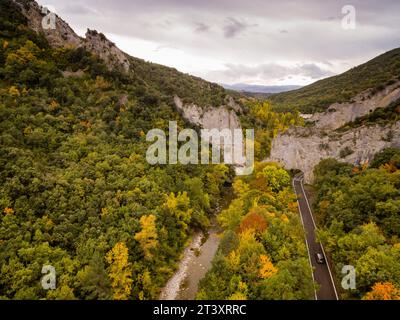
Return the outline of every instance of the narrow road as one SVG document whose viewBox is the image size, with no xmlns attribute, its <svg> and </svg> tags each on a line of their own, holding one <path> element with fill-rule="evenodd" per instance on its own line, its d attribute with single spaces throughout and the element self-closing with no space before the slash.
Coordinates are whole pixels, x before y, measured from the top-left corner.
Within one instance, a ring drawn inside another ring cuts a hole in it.
<svg viewBox="0 0 400 320">
<path fill-rule="evenodd" d="M 325 258 L 326 256 L 322 244 L 317 242 L 315 233 L 316 227 L 309 203 L 303 186 L 303 175 L 296 175 L 293 181 L 293 186 L 298 198 L 299 209 L 305 231 L 306 239 L 310 263 L 313 269 L 313 280 L 320 286 L 319 290 L 315 292 L 315 300 L 339 300 L 328 261 L 322 264 L 316 262 L 315 253 L 322 253 Z"/>
</svg>

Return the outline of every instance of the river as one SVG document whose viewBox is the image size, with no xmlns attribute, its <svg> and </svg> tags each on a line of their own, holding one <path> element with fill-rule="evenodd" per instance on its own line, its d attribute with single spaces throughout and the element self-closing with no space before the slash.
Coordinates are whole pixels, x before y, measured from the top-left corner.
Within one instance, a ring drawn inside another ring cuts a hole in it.
<svg viewBox="0 0 400 320">
<path fill-rule="evenodd" d="M 191 300 L 195 299 L 198 289 L 198 283 L 205 275 L 211 267 L 213 259 L 218 248 L 220 241 L 219 232 L 222 232 L 218 227 L 215 215 L 211 218 L 211 226 L 206 233 L 199 231 L 193 235 L 191 243 L 185 249 L 177 271 L 175 273 L 169 280 L 163 289 L 160 295 L 160 300 Z M 232 191 L 230 187 L 224 193 L 222 205 L 215 211 L 219 212 L 228 206 L 232 197 Z"/>
</svg>

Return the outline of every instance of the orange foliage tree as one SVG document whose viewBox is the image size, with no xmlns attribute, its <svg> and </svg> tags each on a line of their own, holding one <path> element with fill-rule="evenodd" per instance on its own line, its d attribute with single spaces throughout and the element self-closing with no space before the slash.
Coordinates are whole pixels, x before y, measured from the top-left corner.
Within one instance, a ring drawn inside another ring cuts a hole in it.
<svg viewBox="0 0 400 320">
<path fill-rule="evenodd" d="M 244 233 L 243 232 L 251 229 L 255 232 L 259 232 L 262 233 L 267 227 L 267 223 L 264 217 L 257 213 L 258 212 L 251 211 L 244 217 L 238 229 L 239 234 L 240 233 Z"/>
<path fill-rule="evenodd" d="M 400 300 L 400 289 L 396 288 L 392 283 L 388 282 L 384 282 L 384 283 L 379 282 L 374 284 L 371 291 L 366 294 L 363 299 L 366 300 Z"/>
</svg>

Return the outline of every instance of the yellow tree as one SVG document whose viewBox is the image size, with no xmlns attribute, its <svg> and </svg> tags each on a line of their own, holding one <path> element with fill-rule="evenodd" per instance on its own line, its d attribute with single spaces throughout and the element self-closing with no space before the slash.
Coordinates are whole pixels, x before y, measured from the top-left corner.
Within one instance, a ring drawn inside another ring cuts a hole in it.
<svg viewBox="0 0 400 320">
<path fill-rule="evenodd" d="M 371 291 L 366 294 L 363 298 L 365 300 L 400 300 L 400 289 L 396 288 L 392 283 L 388 282 L 384 282 L 384 283 L 379 282 L 374 284 Z"/>
<path fill-rule="evenodd" d="M 240 265 L 240 255 L 234 250 L 233 249 L 227 257 L 226 256 L 226 261 L 229 268 L 234 272 L 236 272 L 238 269 Z"/>
<path fill-rule="evenodd" d="M 164 206 L 172 215 L 176 217 L 177 221 L 180 225 L 182 230 L 181 229 L 184 238 L 184 234 L 188 228 L 188 224 L 190 223 L 193 210 L 190 207 L 190 199 L 187 194 L 187 192 L 180 192 L 176 196 L 173 192 L 165 196 L 165 201 Z"/>
<path fill-rule="evenodd" d="M 272 276 L 278 272 L 278 270 L 272 263 L 267 255 L 263 254 L 261 255 L 260 256 L 261 265 L 260 270 L 260 277 L 264 279 L 268 278 Z"/>
<path fill-rule="evenodd" d="M 15 212 L 14 211 L 12 208 L 8 207 L 7 206 L 4 210 L 4 214 L 7 215 L 11 215 Z"/>
<path fill-rule="evenodd" d="M 140 232 L 136 233 L 134 237 L 136 241 L 140 243 L 141 247 L 145 254 L 145 258 L 149 260 L 153 257 L 152 250 L 158 246 L 158 238 L 156 226 L 155 222 L 157 218 L 153 215 L 149 215 L 140 217 L 140 222 L 142 229 Z"/>
<path fill-rule="evenodd" d="M 244 195 L 245 194 L 249 191 L 249 186 L 241 179 L 235 179 L 235 181 L 233 183 L 233 188 L 235 195 L 240 196 Z"/>
<path fill-rule="evenodd" d="M 111 285 L 113 290 L 113 298 L 117 300 L 126 300 L 129 298 L 131 291 L 131 286 L 133 281 L 131 277 L 132 276 L 131 265 L 128 261 L 128 249 L 124 243 L 119 242 L 108 252 L 106 256 L 106 260 L 109 265 L 108 275 L 111 281 Z"/>
<path fill-rule="evenodd" d="M 240 280 L 237 284 L 237 288 L 235 292 L 230 296 L 229 295 L 228 300 L 247 300 L 248 288 L 247 284 L 245 282 L 241 281 Z"/>
</svg>

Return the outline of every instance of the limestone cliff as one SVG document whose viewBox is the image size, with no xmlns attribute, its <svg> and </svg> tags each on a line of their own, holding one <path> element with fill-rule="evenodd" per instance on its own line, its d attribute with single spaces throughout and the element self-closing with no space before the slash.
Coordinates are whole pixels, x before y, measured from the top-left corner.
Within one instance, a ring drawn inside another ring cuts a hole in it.
<svg viewBox="0 0 400 320">
<path fill-rule="evenodd" d="M 362 93 L 353 98 L 351 102 L 343 103 L 335 103 L 329 106 L 326 112 L 313 114 L 307 121 L 314 123 L 316 128 L 327 130 L 333 130 L 339 128 L 345 124 L 353 121 L 357 118 L 365 115 L 373 111 L 378 108 L 384 108 L 394 101 L 398 100 L 400 97 L 400 81 L 398 81 L 393 84 L 374 94 L 373 95 L 370 89 Z"/>
<path fill-rule="evenodd" d="M 203 108 L 194 104 L 184 104 L 181 99 L 177 95 L 174 98 L 175 105 L 177 109 L 187 121 L 200 127 L 206 129 L 216 129 L 220 130 L 225 129 L 240 129 L 241 127 L 240 121 L 237 115 L 241 110 L 240 106 L 234 102 L 233 98 L 229 98 L 226 105 L 210 107 Z"/>
<path fill-rule="evenodd" d="M 311 128 L 301 128 L 299 127 L 291 129 L 285 133 L 278 136 L 274 139 L 272 144 L 271 155 L 268 161 L 276 161 L 281 163 L 288 169 L 299 169 L 304 172 L 306 182 L 310 183 L 313 179 L 313 168 L 323 159 L 328 158 L 332 158 L 353 164 L 359 164 L 372 159 L 374 154 L 388 147 L 400 147 L 400 140 L 398 134 L 392 139 L 388 139 L 389 131 L 400 133 L 400 121 L 395 124 L 383 127 L 379 125 L 369 126 L 364 126 L 342 133 L 336 132 L 324 133 Z"/>
<path fill-rule="evenodd" d="M 393 123 L 383 126 L 378 124 L 353 128 L 343 132 L 337 129 L 361 116 L 365 115 L 379 107 L 384 108 L 400 98 L 400 82 L 396 82 L 373 95 L 368 91 L 354 98 L 352 102 L 331 105 L 326 112 L 315 114 L 307 120 L 313 124 L 305 127 L 294 127 L 285 132 L 280 134 L 273 140 L 270 156 L 266 161 L 276 161 L 281 163 L 288 169 L 299 169 L 304 172 L 306 182 L 310 183 L 313 179 L 313 169 L 322 159 L 331 158 L 353 164 L 359 164 L 372 159 L 374 154 L 388 147 L 400 147 L 400 122 Z"/>
<path fill-rule="evenodd" d="M 57 15 L 55 15 L 55 21 L 54 29 L 50 24 L 49 27 L 43 28 L 43 22 L 47 14 L 47 10 L 33 1 L 26 3 L 15 1 L 21 9 L 21 11 L 27 19 L 29 27 L 35 31 L 44 35 L 52 47 L 71 47 L 75 48 L 82 47 L 102 59 L 109 69 L 118 68 L 128 72 L 130 65 L 127 55 L 123 52 L 112 42 L 107 39 L 104 35 L 93 30 L 88 30 L 86 34 L 86 38 L 79 37 L 67 23 Z"/>
<path fill-rule="evenodd" d="M 51 46 L 58 47 L 62 47 L 67 46 L 76 47 L 81 46 L 84 40 L 76 34 L 73 30 L 66 22 L 56 15 L 55 16 L 55 28 L 50 27 L 48 28 L 43 28 L 43 22 L 46 15 L 47 10 L 38 4 L 34 1 L 26 3 L 15 1 L 16 4 L 20 7 L 23 14 L 27 19 L 28 25 L 31 29 L 39 33 L 43 33 L 46 38 Z"/>
<path fill-rule="evenodd" d="M 112 42 L 107 39 L 104 35 L 94 30 L 88 30 L 86 34 L 86 38 L 84 43 L 84 47 L 89 51 L 101 58 L 109 67 L 116 66 L 120 66 L 123 70 L 128 71 L 130 66 L 127 56 Z"/>
</svg>

